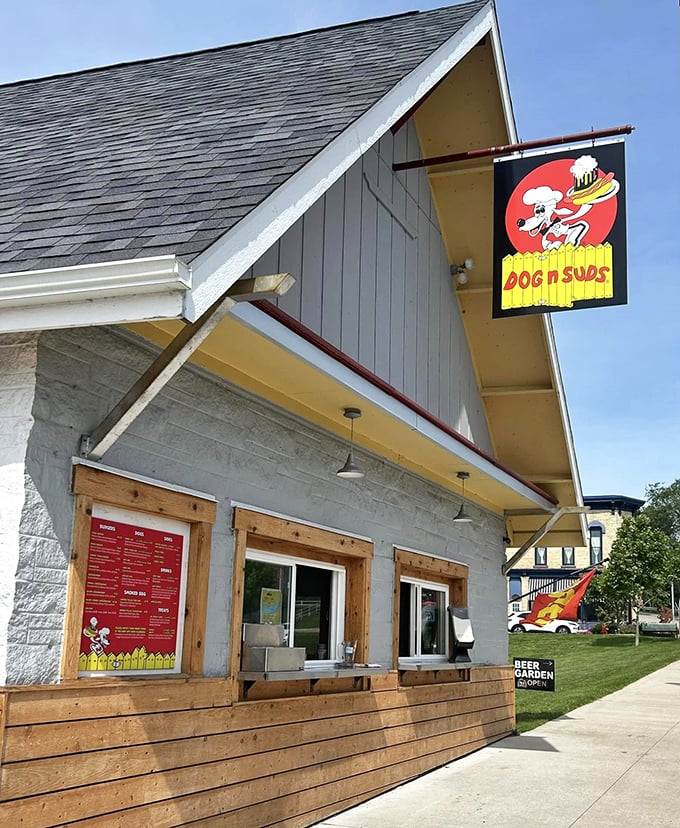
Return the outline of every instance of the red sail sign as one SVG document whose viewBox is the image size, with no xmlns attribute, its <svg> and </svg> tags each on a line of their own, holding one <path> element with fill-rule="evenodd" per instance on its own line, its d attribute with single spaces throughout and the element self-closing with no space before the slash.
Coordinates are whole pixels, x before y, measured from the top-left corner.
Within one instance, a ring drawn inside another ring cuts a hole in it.
<svg viewBox="0 0 680 828">
<path fill-rule="evenodd" d="M 497 159 L 494 165 L 494 234 L 493 317 L 501 317 L 627 303 L 626 261 L 624 144 L 619 142 L 521 158 Z"/>
<path fill-rule="evenodd" d="M 180 641 L 183 610 L 183 575 L 184 537 L 179 534 L 101 517 L 92 517 L 79 661 L 79 672 L 116 671 L 157 671 L 174 672 L 179 669 L 178 646 Z"/>
<path fill-rule="evenodd" d="M 592 569 L 587 572 L 577 583 L 565 590 L 551 593 L 538 593 L 533 602 L 531 614 L 522 620 L 522 623 L 528 623 L 543 626 L 554 619 L 577 620 L 578 607 L 596 570 Z"/>
</svg>

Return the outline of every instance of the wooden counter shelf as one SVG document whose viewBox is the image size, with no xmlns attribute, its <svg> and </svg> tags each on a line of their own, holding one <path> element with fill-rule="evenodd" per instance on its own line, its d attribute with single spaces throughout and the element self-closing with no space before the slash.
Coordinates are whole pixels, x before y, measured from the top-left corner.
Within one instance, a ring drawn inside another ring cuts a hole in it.
<svg viewBox="0 0 680 828">
<path fill-rule="evenodd" d="M 429 672 L 434 673 L 435 679 L 439 672 L 457 671 L 466 673 L 466 679 L 469 679 L 469 672 L 471 667 L 480 666 L 485 666 L 480 664 L 475 664 L 471 662 L 419 662 L 403 663 L 399 662 L 397 669 L 401 678 L 405 672 Z"/>
<path fill-rule="evenodd" d="M 271 682 L 294 681 L 309 681 L 312 688 L 322 679 L 353 678 L 355 688 L 363 677 L 382 676 L 386 675 L 390 672 L 388 668 L 378 667 L 327 667 L 329 668 L 308 669 L 288 671 L 270 671 L 266 672 L 238 671 L 237 679 L 244 682 L 244 695 L 247 699 L 248 692 L 255 682 L 260 681 Z"/>
</svg>

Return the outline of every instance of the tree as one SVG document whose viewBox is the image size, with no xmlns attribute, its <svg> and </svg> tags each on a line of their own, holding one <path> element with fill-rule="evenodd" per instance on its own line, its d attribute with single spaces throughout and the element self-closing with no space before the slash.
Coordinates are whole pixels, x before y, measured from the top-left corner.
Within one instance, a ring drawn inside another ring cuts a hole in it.
<svg viewBox="0 0 680 828">
<path fill-rule="evenodd" d="M 587 596 L 587 601 L 596 605 L 601 616 L 615 628 L 628 620 L 628 614 L 632 610 L 636 626 L 636 646 L 639 642 L 639 610 L 644 604 L 657 605 L 667 601 L 668 590 L 674 558 L 675 546 L 667 534 L 653 526 L 651 520 L 644 514 L 640 514 L 624 520 L 613 543 L 608 565 L 593 580 Z"/>
<path fill-rule="evenodd" d="M 660 483 L 650 484 L 646 489 L 646 503 L 642 511 L 649 519 L 652 527 L 663 532 L 676 542 L 680 542 L 680 478 L 667 487 Z"/>
<path fill-rule="evenodd" d="M 670 594 L 666 602 L 671 606 L 675 603 L 674 612 L 678 607 L 678 600 L 680 596 L 680 478 L 670 485 L 666 486 L 660 483 L 650 484 L 646 489 L 646 505 L 642 511 L 649 519 L 653 528 L 660 530 L 670 538 L 673 544 L 672 557 L 669 576 L 669 590 Z M 674 588 L 670 587 L 671 582 Z"/>
</svg>

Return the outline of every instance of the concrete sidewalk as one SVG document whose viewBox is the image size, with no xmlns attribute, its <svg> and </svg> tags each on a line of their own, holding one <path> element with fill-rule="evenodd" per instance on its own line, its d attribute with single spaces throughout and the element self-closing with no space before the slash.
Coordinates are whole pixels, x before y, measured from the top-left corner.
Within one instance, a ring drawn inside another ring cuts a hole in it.
<svg viewBox="0 0 680 828">
<path fill-rule="evenodd" d="M 477 826 L 499 826 L 604 828 L 618 826 L 680 826 L 680 660 L 608 696 L 519 736 L 509 737 L 319 824 L 325 828 L 473 828 Z"/>
</svg>

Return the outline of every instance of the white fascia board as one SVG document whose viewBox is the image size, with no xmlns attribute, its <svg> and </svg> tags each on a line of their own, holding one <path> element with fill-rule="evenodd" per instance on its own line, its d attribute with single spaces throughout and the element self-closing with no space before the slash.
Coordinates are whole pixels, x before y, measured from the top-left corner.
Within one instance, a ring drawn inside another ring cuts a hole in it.
<svg viewBox="0 0 680 828">
<path fill-rule="evenodd" d="M 492 17 L 492 22 L 490 33 L 493 53 L 497 76 L 499 84 L 499 88 L 506 126 L 510 143 L 515 143 L 518 141 L 516 124 L 510 91 L 497 16 L 493 10 Z"/>
<path fill-rule="evenodd" d="M 242 323 L 340 384 L 369 403 L 377 406 L 419 434 L 458 458 L 467 465 L 493 479 L 504 487 L 520 495 L 542 510 L 552 514 L 557 509 L 553 503 L 466 445 L 445 432 L 410 408 L 330 356 L 279 322 L 252 305 L 246 303 L 235 306 L 230 313 Z"/>
<path fill-rule="evenodd" d="M 156 319 L 181 318 L 185 294 L 191 286 L 191 270 L 174 255 L 162 256 L 76 266 L 10 273 L 0 275 L 0 332 L 46 329 L 98 324 L 115 324 Z"/>
<path fill-rule="evenodd" d="M 494 25 L 493 9 L 490 3 L 388 92 L 372 107 L 220 239 L 192 261 L 194 288 L 186 295 L 185 314 L 186 320 L 193 321 L 215 301 L 273 245 L 399 118 L 410 110 L 449 72 L 453 69 Z"/>
</svg>

